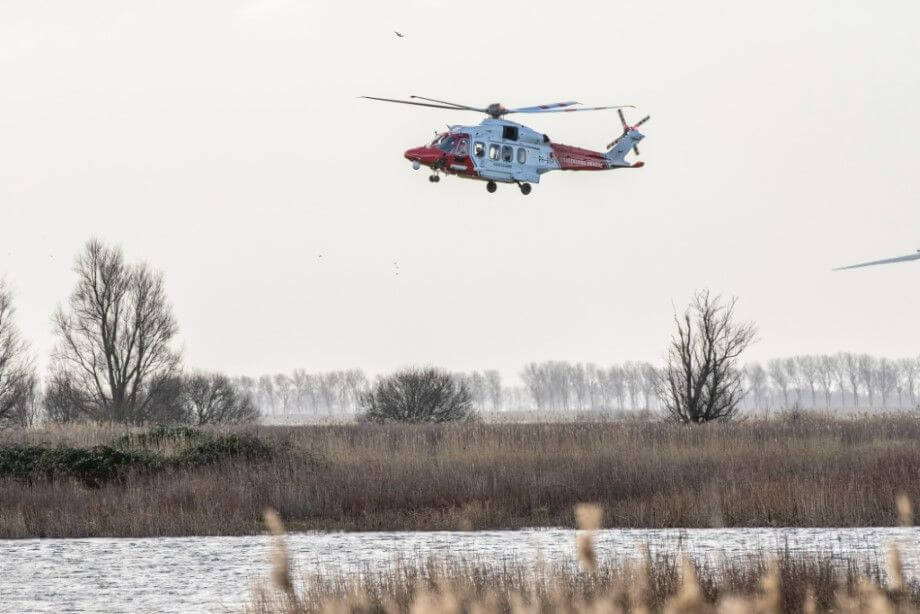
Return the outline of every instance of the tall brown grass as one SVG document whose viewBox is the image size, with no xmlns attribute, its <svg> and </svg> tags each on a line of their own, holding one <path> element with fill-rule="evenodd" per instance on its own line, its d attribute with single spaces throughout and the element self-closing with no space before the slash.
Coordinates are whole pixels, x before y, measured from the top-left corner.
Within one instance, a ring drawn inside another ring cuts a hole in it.
<svg viewBox="0 0 920 614">
<path fill-rule="evenodd" d="M 293 529 L 344 529 L 349 530 L 517 528 L 527 526 L 572 526 L 572 506 L 581 501 L 595 501 L 604 507 L 604 527 L 807 526 L 880 526 L 896 524 L 895 499 L 900 488 L 914 501 L 920 498 L 920 415 L 887 415 L 840 419 L 813 415 L 792 421 L 758 420 L 690 427 L 657 422 L 609 422 L 537 424 L 475 424 L 427 426 L 357 425 L 241 428 L 270 443 L 278 452 L 270 462 L 226 462 L 195 469 L 176 469 L 91 488 L 74 481 L 37 478 L 27 482 L 0 477 L 0 537 L 63 536 L 129 536 L 251 534 L 263 531 L 262 509 L 273 506 Z M 88 446 L 108 442 L 124 433 L 117 427 L 77 427 L 0 432 L 0 445 L 20 443 Z"/>
<path fill-rule="evenodd" d="M 499 613 L 527 614 L 541 612 L 606 613 L 740 613 L 763 614 L 786 612 L 869 612 L 878 614 L 920 612 L 920 582 L 905 582 L 896 548 L 892 548 L 885 584 L 881 570 L 865 563 L 790 555 L 787 551 L 771 556 L 761 554 L 713 568 L 670 555 L 645 554 L 629 561 L 596 560 L 590 528 L 600 510 L 596 505 L 575 510 L 584 532 L 578 535 L 577 552 L 592 552 L 590 562 L 583 571 L 569 565 L 535 566 L 526 562 L 496 565 L 458 560 L 396 561 L 384 569 L 365 570 L 359 574 L 307 575 L 298 579 L 292 574 L 283 534 L 276 532 L 275 561 L 285 561 L 279 577 L 277 562 L 270 583 L 257 584 L 246 612 L 250 614 L 363 613 Z M 269 511 L 269 523 L 278 532 L 278 516 Z"/>
</svg>

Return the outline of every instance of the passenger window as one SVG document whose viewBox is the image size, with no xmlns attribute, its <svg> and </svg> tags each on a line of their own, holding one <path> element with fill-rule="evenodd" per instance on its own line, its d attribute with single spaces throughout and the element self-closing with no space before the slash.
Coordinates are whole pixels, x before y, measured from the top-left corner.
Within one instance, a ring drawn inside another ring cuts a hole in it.
<svg viewBox="0 0 920 614">
<path fill-rule="evenodd" d="M 513 155 L 513 148 L 510 146 L 502 146 L 502 160 L 509 163 L 512 161 Z"/>
<path fill-rule="evenodd" d="M 519 164 L 525 164 L 527 159 L 527 153 L 525 148 L 519 148 L 517 152 L 517 160 Z"/>
<path fill-rule="evenodd" d="M 498 160 L 500 156 L 500 149 L 499 145 L 494 144 L 490 144 L 489 151 L 489 155 L 490 159 L 494 160 Z"/>
<path fill-rule="evenodd" d="M 483 157 L 485 152 L 485 147 L 484 143 L 480 142 L 474 142 L 474 153 L 476 157 Z"/>
</svg>

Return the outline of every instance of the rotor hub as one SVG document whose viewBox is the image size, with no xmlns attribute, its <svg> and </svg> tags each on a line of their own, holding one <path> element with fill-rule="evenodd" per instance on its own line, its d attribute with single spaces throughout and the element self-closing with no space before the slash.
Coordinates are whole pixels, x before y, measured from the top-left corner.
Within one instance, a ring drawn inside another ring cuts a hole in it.
<svg viewBox="0 0 920 614">
<path fill-rule="evenodd" d="M 486 108 L 486 112 L 494 119 L 499 119 L 503 115 L 507 113 L 507 109 L 500 103 L 492 103 Z"/>
</svg>

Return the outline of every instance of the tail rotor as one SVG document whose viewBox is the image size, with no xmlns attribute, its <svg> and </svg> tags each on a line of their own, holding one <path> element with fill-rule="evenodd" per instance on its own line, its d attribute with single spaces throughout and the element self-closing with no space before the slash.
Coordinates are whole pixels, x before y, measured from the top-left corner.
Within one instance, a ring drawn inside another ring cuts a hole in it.
<svg viewBox="0 0 920 614">
<path fill-rule="evenodd" d="M 623 131 L 620 137 L 619 137 L 607 145 L 607 149 L 611 149 L 619 140 L 628 134 L 631 130 L 635 130 L 650 119 L 650 115 L 646 116 L 637 122 L 635 125 L 631 126 L 627 123 L 622 109 L 617 109 L 617 111 L 623 127 Z M 638 157 L 639 153 L 637 145 L 633 145 L 632 150 Z"/>
</svg>

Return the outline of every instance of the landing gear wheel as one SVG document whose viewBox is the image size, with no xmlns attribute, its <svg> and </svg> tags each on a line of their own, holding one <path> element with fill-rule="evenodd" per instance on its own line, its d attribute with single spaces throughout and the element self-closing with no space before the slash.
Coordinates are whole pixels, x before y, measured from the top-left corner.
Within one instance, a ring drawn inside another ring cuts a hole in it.
<svg viewBox="0 0 920 614">
<path fill-rule="evenodd" d="M 435 174 L 429 176 L 429 181 L 433 183 L 436 183 L 440 181 L 440 176 Z"/>
<path fill-rule="evenodd" d="M 488 181 L 486 186 L 488 193 L 492 193 L 496 192 L 497 188 L 497 184 L 493 181 Z"/>
<path fill-rule="evenodd" d="M 531 190 L 531 185 L 528 183 L 521 183 L 519 187 L 520 187 L 521 192 L 524 196 L 530 194 Z"/>
</svg>

